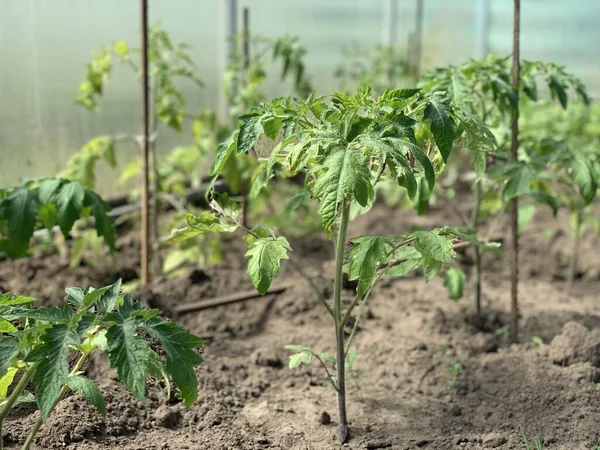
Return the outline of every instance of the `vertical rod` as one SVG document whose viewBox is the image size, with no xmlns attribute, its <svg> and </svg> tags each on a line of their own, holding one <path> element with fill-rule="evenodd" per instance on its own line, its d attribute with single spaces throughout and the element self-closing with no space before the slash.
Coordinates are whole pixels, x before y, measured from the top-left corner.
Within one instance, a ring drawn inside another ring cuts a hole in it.
<svg viewBox="0 0 600 450">
<path fill-rule="evenodd" d="M 221 0 L 223 22 L 223 32 L 221 54 L 221 79 L 224 79 L 229 67 L 233 62 L 235 51 L 235 38 L 238 32 L 237 28 L 238 20 L 238 4 L 237 0 Z M 230 99 L 222 88 L 219 92 L 219 115 L 222 120 L 226 120 L 228 113 Z M 229 97 L 235 97 L 236 82 L 234 82 L 231 87 L 232 91 Z"/>
<path fill-rule="evenodd" d="M 250 66 L 250 57 L 251 59 L 250 50 L 250 31 L 249 16 L 250 12 L 248 7 L 244 7 L 243 12 L 242 34 L 243 36 L 243 48 L 244 66 L 244 70 L 247 71 Z"/>
<path fill-rule="evenodd" d="M 382 45 L 388 47 L 396 45 L 397 41 L 397 30 L 398 8 L 397 0 L 384 0 L 383 5 L 383 15 L 382 38 Z"/>
<path fill-rule="evenodd" d="M 518 158 L 519 136 L 519 102 L 520 56 L 520 0 L 514 0 L 513 44 L 512 77 L 512 87 L 516 100 L 516 107 L 512 110 L 511 125 L 511 159 L 516 162 Z M 516 343 L 518 339 L 518 318 L 519 314 L 518 305 L 518 252 L 519 248 L 518 233 L 518 197 L 512 198 L 511 219 L 511 287 L 511 340 Z"/>
<path fill-rule="evenodd" d="M 490 40 L 489 31 L 491 15 L 490 12 L 490 0 L 478 0 L 477 17 L 476 25 L 477 23 L 476 42 L 478 47 L 477 50 L 477 57 L 483 59 L 490 51 Z"/>
<path fill-rule="evenodd" d="M 416 13 L 415 35 L 414 38 L 414 51 L 413 68 L 415 79 L 420 77 L 422 54 L 423 25 L 424 15 L 424 0 L 417 0 Z"/>
<path fill-rule="evenodd" d="M 244 6 L 243 13 L 242 31 L 243 47 L 243 81 L 244 85 L 247 85 L 249 81 L 249 75 L 248 71 L 250 66 L 250 39 L 249 8 Z M 242 183 L 242 223 L 245 228 L 251 228 L 249 221 L 249 205 L 248 190 L 249 192 L 248 180 L 244 179 Z M 250 150 L 249 154 L 253 154 L 253 150 Z"/>
<path fill-rule="evenodd" d="M 142 125 L 140 149 L 141 157 L 141 231 L 140 239 L 141 247 L 140 281 L 142 286 L 147 284 L 149 280 L 149 266 L 150 256 L 149 233 L 149 169 L 148 165 L 149 143 L 149 90 L 148 67 L 148 4 L 147 0 L 140 0 L 141 12 L 141 62 L 142 92 Z"/>
</svg>

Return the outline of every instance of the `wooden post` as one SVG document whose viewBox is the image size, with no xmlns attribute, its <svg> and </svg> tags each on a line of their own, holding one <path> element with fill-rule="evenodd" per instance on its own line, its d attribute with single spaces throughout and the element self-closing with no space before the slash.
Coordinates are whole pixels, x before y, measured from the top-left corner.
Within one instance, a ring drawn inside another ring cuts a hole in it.
<svg viewBox="0 0 600 450">
<path fill-rule="evenodd" d="M 514 162 L 518 160 L 519 134 L 519 107 L 518 103 L 519 97 L 520 61 L 520 0 L 514 0 L 513 43 L 512 76 L 512 87 L 514 95 L 516 99 L 516 107 L 512 110 L 511 123 L 511 158 Z M 511 275 L 511 325 L 510 334 L 512 342 L 517 342 L 518 338 L 518 318 L 519 314 L 518 303 L 518 252 L 519 248 L 518 233 L 518 198 L 514 197 L 511 202 L 511 255 L 510 259 Z"/>
<path fill-rule="evenodd" d="M 420 76 L 422 55 L 423 23 L 424 17 L 424 0 L 417 0 L 416 13 L 416 19 L 414 40 L 413 71 L 414 76 L 417 80 Z"/>
<path fill-rule="evenodd" d="M 222 57 L 221 68 L 221 79 L 223 79 L 228 70 L 229 65 L 232 63 L 232 57 L 234 52 L 235 46 L 234 38 L 236 37 L 238 30 L 238 4 L 237 0 L 221 0 L 223 30 L 222 43 L 223 46 L 221 52 Z M 219 115 L 221 120 L 227 120 L 230 99 L 225 94 L 221 88 L 219 91 Z M 231 96 L 235 96 L 235 83 L 233 84 Z"/>
<path fill-rule="evenodd" d="M 148 4 L 147 0 L 140 0 L 141 12 L 141 52 L 142 102 L 142 126 L 140 147 L 141 159 L 141 223 L 140 246 L 141 244 L 140 281 L 142 286 L 147 284 L 149 280 L 150 247 L 149 238 L 149 169 L 148 165 L 149 143 L 149 93 L 148 70 Z"/>
</svg>

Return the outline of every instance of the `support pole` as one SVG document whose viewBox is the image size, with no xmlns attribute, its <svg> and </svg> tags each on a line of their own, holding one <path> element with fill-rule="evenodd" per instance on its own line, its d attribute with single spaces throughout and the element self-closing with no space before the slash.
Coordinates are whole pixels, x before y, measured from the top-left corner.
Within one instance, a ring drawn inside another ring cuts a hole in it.
<svg viewBox="0 0 600 450">
<path fill-rule="evenodd" d="M 140 245 L 141 243 L 140 281 L 142 286 L 146 285 L 149 281 L 149 263 L 150 259 L 149 226 L 149 169 L 148 165 L 149 145 L 149 90 L 148 67 L 148 4 L 147 0 L 140 0 L 141 20 L 141 55 L 142 101 L 142 124 L 140 148 L 141 164 L 141 226 Z"/>
<path fill-rule="evenodd" d="M 424 12 L 424 0 L 417 0 L 416 11 L 416 19 L 414 41 L 413 40 L 414 45 L 413 66 L 413 74 L 417 80 L 420 76 L 421 71 L 422 49 L 423 30 Z"/>
<path fill-rule="evenodd" d="M 512 109 L 511 136 L 511 157 L 512 161 L 518 161 L 519 133 L 519 89 L 520 67 L 520 0 L 514 0 L 513 46 L 512 87 L 514 95 L 516 99 L 516 107 Z M 518 342 L 518 318 L 519 314 L 518 301 L 518 252 L 519 248 L 518 229 L 518 196 L 511 200 L 511 259 L 510 263 L 511 273 L 511 323 L 510 334 L 512 342 Z"/>
<path fill-rule="evenodd" d="M 223 23 L 223 32 L 221 52 L 221 75 L 220 79 L 222 80 L 227 72 L 228 68 L 233 62 L 233 58 L 235 50 L 235 44 L 234 40 L 238 32 L 238 4 L 237 0 L 221 0 L 222 17 Z M 227 118 L 230 99 L 222 88 L 219 92 L 219 115 L 221 120 L 225 121 Z M 235 83 L 232 83 L 232 91 L 230 94 L 231 98 L 236 96 Z"/>
</svg>

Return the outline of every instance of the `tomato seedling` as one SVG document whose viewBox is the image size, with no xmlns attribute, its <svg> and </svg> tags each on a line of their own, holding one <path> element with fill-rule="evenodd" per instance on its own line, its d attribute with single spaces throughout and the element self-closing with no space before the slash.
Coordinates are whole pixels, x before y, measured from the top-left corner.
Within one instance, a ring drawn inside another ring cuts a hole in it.
<svg viewBox="0 0 600 450">
<path fill-rule="evenodd" d="M 4 419 L 17 403 L 37 403 L 40 413 L 22 448 L 28 450 L 33 443 L 37 432 L 63 397 L 71 390 L 85 397 L 104 418 L 106 414 L 106 406 L 101 392 L 94 381 L 84 376 L 81 367 L 92 352 L 102 351 L 108 354 L 111 367 L 116 369 L 118 378 L 137 399 L 144 400 L 146 391 L 146 381 L 149 376 L 164 378 L 170 387 L 170 378 L 174 381 L 186 406 L 191 406 L 197 397 L 197 379 L 193 368 L 204 361 L 197 350 L 203 346 L 203 340 L 158 315 L 158 310 L 143 309 L 129 294 L 121 294 L 121 280 L 100 289 L 66 287 L 67 303 L 64 307 L 32 307 L 35 298 L 16 296 L 9 292 L 0 295 L 0 433 Z M 166 356 L 162 357 L 151 348 L 150 343 L 161 346 Z M 35 396 L 26 390 L 30 382 L 35 388 Z M 19 380 L 9 395 L 9 390 L 15 379 Z M 2 438 L 0 434 L 0 450 L 2 447 Z"/>
<path fill-rule="evenodd" d="M 57 178 L 43 178 L 25 181 L 21 187 L 0 189 L 0 254 L 4 253 L 10 257 L 16 258 L 27 256 L 34 230 L 40 225 L 51 231 L 54 226 L 58 225 L 63 235 L 67 238 L 76 220 L 93 216 L 97 235 L 102 238 L 111 251 L 115 251 L 115 229 L 112 219 L 106 215 L 110 208 L 98 194 L 75 181 Z"/>
<path fill-rule="evenodd" d="M 534 174 L 547 171 L 546 165 L 523 155 L 519 163 L 509 162 L 511 112 L 517 107 L 517 100 L 510 86 L 511 70 L 509 57 L 501 57 L 492 54 L 481 60 L 472 60 L 460 66 L 441 68 L 424 75 L 419 84 L 425 91 L 446 91 L 452 104 L 461 108 L 464 140 L 459 144 L 469 150 L 475 174 L 472 184 L 473 206 L 469 226 L 479 233 L 481 220 L 491 214 L 503 214 L 510 199 L 527 196 L 538 202 L 546 203 L 556 210 L 556 201 L 547 191 L 535 185 Z M 540 78 L 546 80 L 546 86 L 552 97 L 557 99 L 564 108 L 568 107 L 568 89 L 574 90 L 585 103 L 590 103 L 585 87 L 579 79 L 569 73 L 561 66 L 551 63 L 523 61 L 521 65 L 521 81 L 520 88 L 524 104 L 538 101 L 538 82 Z M 472 275 L 474 305 L 477 316 L 481 316 L 482 246 L 474 247 L 475 262 Z M 469 125 L 476 122 L 483 122 L 493 129 L 496 136 L 488 136 L 482 140 L 481 135 L 470 131 Z M 498 222 L 493 222 L 485 240 L 491 238 Z M 486 168 L 489 161 L 493 167 L 492 174 L 486 174 Z M 528 206 L 520 210 L 523 220 L 528 210 Z"/>
<path fill-rule="evenodd" d="M 364 306 L 373 288 L 381 278 L 401 276 L 420 267 L 428 281 L 454 260 L 453 240 L 459 237 L 480 246 L 466 230 L 444 227 L 428 231 L 417 231 L 401 236 L 360 236 L 348 242 L 347 233 L 352 216 L 368 212 L 373 203 L 376 185 L 383 179 L 393 179 L 415 199 L 419 190 L 433 189 L 437 170 L 448 157 L 454 141 L 457 113 L 441 92 L 426 96 L 417 89 L 389 90 L 374 100 L 368 85 L 351 95 L 335 94 L 329 99 L 311 96 L 304 101 L 281 98 L 260 106 L 240 118 L 241 124 L 227 141 L 219 146 L 211 174 L 218 177 L 230 160 L 250 151 L 262 136 L 278 142 L 268 156 L 259 157 L 259 165 L 252 177 L 251 198 L 259 194 L 276 176 L 287 177 L 305 174 L 304 189 L 292 200 L 297 207 L 313 198 L 318 201 L 318 213 L 323 229 L 332 240 L 335 250 L 335 275 L 332 301 L 322 298 L 325 307 L 332 318 L 335 332 L 335 355 L 321 354 L 303 346 L 290 347 L 298 353 L 290 357 L 290 368 L 310 362 L 314 355 L 327 370 L 329 380 L 337 393 L 339 416 L 338 438 L 342 444 L 349 438 L 346 410 L 346 370 L 353 340 L 357 331 L 360 315 L 355 319 L 351 335 L 346 339 L 344 330 L 356 308 Z M 171 240 L 179 241 L 207 232 L 231 232 L 241 227 L 245 231 L 247 245 L 247 272 L 259 293 L 265 294 L 280 268 L 280 262 L 292 249 L 286 238 L 261 225 L 246 229 L 239 221 L 240 205 L 224 195 L 211 200 L 212 211 L 187 217 L 187 227 L 172 232 Z M 342 281 L 345 273 L 357 283 L 355 297 L 347 307 L 342 303 Z M 332 376 L 328 365 L 336 372 Z"/>
</svg>

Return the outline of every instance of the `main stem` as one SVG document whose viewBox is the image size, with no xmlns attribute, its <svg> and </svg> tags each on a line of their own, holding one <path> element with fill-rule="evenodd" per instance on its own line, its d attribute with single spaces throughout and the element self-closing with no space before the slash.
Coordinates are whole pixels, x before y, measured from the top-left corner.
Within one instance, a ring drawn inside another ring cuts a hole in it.
<svg viewBox="0 0 600 450">
<path fill-rule="evenodd" d="M 482 256 L 480 247 L 476 244 L 474 247 L 475 264 L 473 270 L 473 297 L 477 318 L 481 319 L 481 288 L 482 266 Z M 474 187 L 474 206 L 471 219 L 471 226 L 475 233 L 478 234 L 478 219 L 481 203 L 482 191 L 481 180 L 476 180 Z"/>
<path fill-rule="evenodd" d="M 335 239 L 335 246 L 336 268 L 334 285 L 333 314 L 335 323 L 336 341 L 336 352 L 337 388 L 339 417 L 338 436 L 340 444 L 346 443 L 349 436 L 349 432 L 347 423 L 346 402 L 345 371 L 345 353 L 344 330 L 341 299 L 346 237 L 349 220 L 350 202 L 346 199 L 342 204 L 342 215 Z"/>
<path fill-rule="evenodd" d="M 513 44 L 512 79 L 512 87 L 516 106 L 512 110 L 511 133 L 511 157 L 512 161 L 518 161 L 519 131 L 519 92 L 520 70 L 520 0 L 514 0 Z M 519 245 L 518 236 L 518 198 L 516 197 L 511 200 L 511 256 L 510 260 L 511 264 L 511 323 L 510 334 L 512 342 L 517 342 L 518 338 L 518 254 Z"/>
<path fill-rule="evenodd" d="M 43 424 L 44 420 L 40 413 L 40 416 L 34 425 L 29 434 L 25 442 L 22 447 L 22 450 L 29 450 L 34 440 L 37 433 Z M 50 410 L 50 414 L 56 406 L 64 397 L 68 391 L 69 388 L 67 384 L 63 385 L 55 402 Z M 84 352 L 70 373 L 70 376 L 75 375 L 80 369 L 85 360 L 89 354 Z"/>
<path fill-rule="evenodd" d="M 37 364 L 34 363 L 30 365 L 28 369 L 24 372 L 22 377 L 0 412 L 0 450 L 3 450 L 3 424 L 6 417 L 14 405 L 18 398 L 22 393 L 25 389 L 31 378 L 35 372 Z"/>
<path fill-rule="evenodd" d="M 578 256 L 580 244 L 581 229 L 582 219 L 582 214 L 580 208 L 575 215 L 574 231 L 572 251 L 568 275 L 567 281 L 567 285 L 566 294 L 567 300 L 571 298 L 578 262 Z"/>
</svg>

